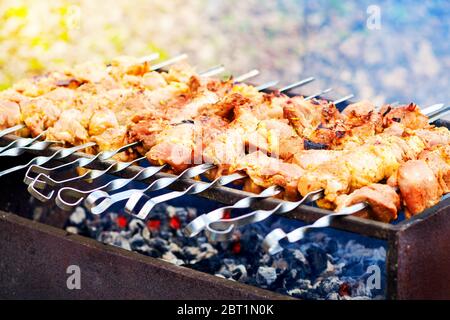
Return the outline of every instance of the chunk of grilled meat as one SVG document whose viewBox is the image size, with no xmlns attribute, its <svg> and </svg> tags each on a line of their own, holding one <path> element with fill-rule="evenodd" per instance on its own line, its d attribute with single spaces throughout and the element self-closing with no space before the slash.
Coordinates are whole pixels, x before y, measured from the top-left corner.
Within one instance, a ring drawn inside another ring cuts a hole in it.
<svg viewBox="0 0 450 320">
<path fill-rule="evenodd" d="M 439 202 L 442 194 L 439 189 L 439 184 L 433 172 L 424 160 L 411 160 L 401 165 L 398 172 L 398 183 L 402 196 L 403 202 L 406 206 L 405 212 L 407 217 L 414 215 Z"/>
<path fill-rule="evenodd" d="M 239 171 L 245 171 L 247 174 L 256 185 L 266 188 L 275 185 L 282 187 L 284 191 L 285 198 L 289 200 L 294 200 L 298 199 L 297 186 L 298 180 L 305 172 L 299 165 L 283 162 L 282 160 L 270 157 L 260 151 L 258 151 L 247 155 L 240 159 L 235 169 Z"/>
<path fill-rule="evenodd" d="M 227 124 L 221 117 L 215 116 L 199 116 L 193 120 L 175 124 L 169 125 L 155 136 L 155 144 L 146 155 L 150 162 L 159 164 L 168 163 L 175 172 L 179 172 L 195 164 L 199 164 L 203 162 L 203 148 L 215 137 L 216 137 Z"/>
<path fill-rule="evenodd" d="M 381 184 L 371 184 L 356 190 L 348 195 L 341 195 L 337 197 L 336 202 L 337 205 L 336 210 L 337 211 L 357 203 L 365 202 L 369 204 L 369 208 L 363 213 L 359 213 L 359 215 L 366 216 L 372 219 L 384 222 L 390 222 L 397 219 L 397 214 L 400 209 L 400 198 L 395 189 L 387 185 Z"/>
<path fill-rule="evenodd" d="M 355 190 L 373 183 L 389 178 L 399 167 L 401 163 L 410 159 L 414 159 L 425 147 L 424 143 L 416 136 L 405 138 L 401 138 L 393 136 L 387 136 L 382 134 L 373 137 L 366 143 L 351 150 L 344 150 L 340 156 L 325 162 L 319 167 L 308 171 L 299 179 L 298 190 L 303 196 L 312 191 L 321 189 L 325 189 L 325 198 L 321 201 L 321 205 L 333 208 L 337 195 L 346 194 Z"/>
<path fill-rule="evenodd" d="M 419 107 L 415 104 L 411 103 L 412 104 L 397 107 L 393 107 L 389 105 L 383 106 L 380 111 L 383 117 L 383 123 L 384 127 L 388 127 L 394 122 L 402 124 L 406 128 L 412 129 L 414 130 L 429 127 L 428 118 L 422 114 Z"/>
<path fill-rule="evenodd" d="M 11 99 L 4 98 L 3 100 L 1 97 L 1 92 L 0 94 L 0 130 L 3 130 L 7 128 L 15 126 L 21 122 L 21 115 L 19 103 Z"/>
<path fill-rule="evenodd" d="M 389 184 L 399 187 L 405 207 L 405 212 L 407 217 L 417 214 L 434 205 L 439 202 L 442 196 L 450 191 L 450 145 L 442 145 L 424 151 L 420 153 L 417 160 L 411 160 L 406 162 L 401 165 L 397 173 L 392 176 L 389 180 Z"/>
</svg>

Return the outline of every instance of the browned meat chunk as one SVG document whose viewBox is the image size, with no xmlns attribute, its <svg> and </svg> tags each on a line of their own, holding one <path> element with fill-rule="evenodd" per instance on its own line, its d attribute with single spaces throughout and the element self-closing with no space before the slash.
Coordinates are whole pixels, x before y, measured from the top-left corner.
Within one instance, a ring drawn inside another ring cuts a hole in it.
<svg viewBox="0 0 450 320">
<path fill-rule="evenodd" d="M 381 184 L 372 184 L 359 189 L 348 195 L 342 195 L 337 198 L 337 206 L 336 211 L 338 211 L 345 207 L 350 206 L 357 203 L 364 202 L 368 203 L 370 206 L 368 213 L 369 217 L 377 221 L 388 222 L 397 219 L 397 213 L 400 208 L 400 198 L 393 188 L 389 186 Z"/>
<path fill-rule="evenodd" d="M 439 202 L 442 194 L 440 189 L 438 180 L 426 162 L 422 160 L 411 160 L 401 165 L 398 174 L 398 186 L 399 186 L 403 201 L 407 209 L 406 212 L 407 217 L 417 214 Z"/>
<path fill-rule="evenodd" d="M 285 198 L 294 200 L 298 198 L 296 188 L 299 178 L 304 174 L 304 170 L 299 165 L 286 163 L 278 159 L 270 157 L 259 151 L 250 154 L 241 159 L 236 167 L 236 170 L 244 170 L 256 185 L 266 188 L 273 185 L 277 185 L 284 188 L 285 192 Z"/>
</svg>

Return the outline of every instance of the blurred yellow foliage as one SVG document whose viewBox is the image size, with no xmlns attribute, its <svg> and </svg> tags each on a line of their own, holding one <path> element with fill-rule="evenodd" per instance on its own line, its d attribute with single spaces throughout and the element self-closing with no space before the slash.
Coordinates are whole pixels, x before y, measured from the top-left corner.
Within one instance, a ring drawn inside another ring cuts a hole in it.
<svg viewBox="0 0 450 320">
<path fill-rule="evenodd" d="M 163 1 L 136 1 L 134 5 L 130 5 L 128 0 L 115 0 L 114 3 L 100 0 L 57 0 L 51 1 L 37 0 L 1 0 L 0 5 L 0 90 L 7 88 L 15 81 L 23 77 L 38 74 L 47 70 L 56 69 L 64 65 L 79 63 L 88 60 L 100 60 L 107 61 L 115 56 L 126 54 L 138 56 L 147 55 L 152 52 L 159 52 L 163 58 L 168 56 L 167 52 L 160 49 L 152 39 L 156 29 L 152 23 L 145 23 L 143 12 L 156 12 Z"/>
</svg>

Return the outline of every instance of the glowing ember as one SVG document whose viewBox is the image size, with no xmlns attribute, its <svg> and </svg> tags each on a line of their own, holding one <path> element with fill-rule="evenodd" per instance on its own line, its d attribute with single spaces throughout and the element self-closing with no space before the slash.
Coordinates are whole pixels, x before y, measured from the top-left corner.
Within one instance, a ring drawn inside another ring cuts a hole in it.
<svg viewBox="0 0 450 320">
<path fill-rule="evenodd" d="M 128 223 L 128 222 L 127 218 L 123 216 L 119 216 L 116 221 L 118 226 L 123 229 L 123 228 L 127 228 L 126 227 Z"/>
<path fill-rule="evenodd" d="M 152 219 L 147 222 L 147 227 L 151 230 L 159 230 L 161 225 L 161 221 L 157 219 Z"/>
<path fill-rule="evenodd" d="M 181 228 L 181 222 L 178 216 L 174 216 L 170 218 L 169 224 L 171 228 L 177 230 Z"/>
</svg>

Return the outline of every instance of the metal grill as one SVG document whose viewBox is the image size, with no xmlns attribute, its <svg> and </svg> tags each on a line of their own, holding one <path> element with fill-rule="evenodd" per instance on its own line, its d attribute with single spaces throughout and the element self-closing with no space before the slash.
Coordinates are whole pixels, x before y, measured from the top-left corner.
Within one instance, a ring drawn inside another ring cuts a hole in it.
<svg viewBox="0 0 450 320">
<path fill-rule="evenodd" d="M 255 194 L 228 187 L 232 182 L 245 178 L 244 174 L 237 173 L 221 177 L 209 183 L 193 179 L 215 168 L 213 164 L 203 164 L 189 168 L 178 175 L 174 175 L 162 172 L 168 165 L 144 167 L 136 165 L 145 158 L 141 158 L 128 162 L 118 162 L 111 159 L 114 155 L 127 149 L 135 147 L 137 143 L 127 145 L 117 150 L 90 155 L 79 152 L 95 143 L 90 143 L 65 149 L 57 146 L 57 142 L 49 141 L 37 141 L 41 137 L 31 138 L 20 138 L 11 134 L 22 126 L 17 126 L 0 132 L 0 142 L 3 146 L 0 150 L 0 157 L 16 157 L 24 153 L 30 153 L 38 155 L 27 163 L 17 165 L 0 172 L 0 178 L 19 170 L 27 169 L 24 180 L 30 193 L 41 201 L 55 201 L 58 206 L 65 210 L 69 210 L 84 202 L 94 215 L 103 213 L 113 204 L 126 201 L 124 207 L 127 212 L 141 219 L 148 219 L 155 205 L 187 195 L 197 195 L 229 205 L 198 217 L 185 229 L 186 235 L 193 236 L 204 230 L 211 240 L 218 241 L 229 240 L 236 227 L 261 221 L 272 215 L 278 215 L 315 223 L 287 233 L 279 229 L 269 234 L 266 239 L 268 252 L 275 253 L 281 250 L 280 242 L 287 241 L 292 242 L 300 240 L 306 231 L 313 228 L 333 227 L 382 239 L 386 239 L 401 226 L 421 218 L 415 217 L 396 226 L 389 224 L 359 218 L 351 215 L 367 207 L 362 203 L 346 208 L 340 212 L 332 212 L 307 205 L 324 196 L 321 189 L 309 194 L 297 202 L 289 202 L 272 198 L 282 191 L 277 187 L 269 187 L 259 194 Z M 449 112 L 449 108 L 439 103 L 423 110 L 432 121 L 436 121 L 441 116 Z M 62 180 L 53 177 L 54 173 L 67 171 L 75 168 L 86 168 L 90 170 L 81 175 Z M 222 219 L 225 210 L 255 208 L 253 212 L 230 219 Z M 107 174 L 120 177 L 94 188 L 88 188 L 86 182 L 98 179 Z M 286 86 L 277 91 L 286 92 L 307 84 L 315 79 L 311 77 Z M 119 191 L 135 180 L 149 184 L 144 188 Z M 153 70 L 160 69 L 186 57 L 181 55 L 154 66 Z M 260 72 L 253 70 L 234 79 L 237 82 L 246 81 Z M 158 197 L 151 197 L 151 192 L 168 188 L 176 190 Z M 223 66 L 217 66 L 206 71 L 202 74 L 210 76 L 223 71 Z M 306 100 L 321 96 L 332 90 L 326 89 L 305 97 Z M 332 101 L 345 107 L 352 95 Z M 258 86 L 258 90 L 267 90 L 278 82 L 274 81 Z M 64 164 L 54 167 L 44 166 L 53 160 Z M 443 199 L 440 205 L 450 205 L 450 200 Z M 143 201 L 144 205 L 137 211 L 138 203 Z M 437 121 L 438 126 L 450 124 Z M 77 189 L 71 184 L 77 181 Z"/>
</svg>

